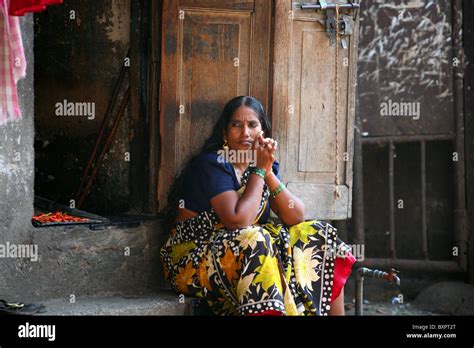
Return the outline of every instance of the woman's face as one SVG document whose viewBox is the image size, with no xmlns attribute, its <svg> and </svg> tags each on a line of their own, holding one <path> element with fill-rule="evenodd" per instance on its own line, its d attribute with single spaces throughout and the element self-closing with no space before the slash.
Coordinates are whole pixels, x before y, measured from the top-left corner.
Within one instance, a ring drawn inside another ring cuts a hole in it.
<svg viewBox="0 0 474 348">
<path fill-rule="evenodd" d="M 240 106 L 234 113 L 227 127 L 226 133 L 224 135 L 224 141 L 226 139 L 230 150 L 246 150 L 251 149 L 254 140 L 262 130 L 262 126 L 256 113 L 250 108 L 246 106 Z"/>
</svg>

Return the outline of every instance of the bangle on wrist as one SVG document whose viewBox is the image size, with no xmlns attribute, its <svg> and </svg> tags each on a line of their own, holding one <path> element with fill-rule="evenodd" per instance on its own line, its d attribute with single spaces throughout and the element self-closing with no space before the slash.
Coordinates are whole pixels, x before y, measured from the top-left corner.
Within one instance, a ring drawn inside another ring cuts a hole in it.
<svg viewBox="0 0 474 348">
<path fill-rule="evenodd" d="M 265 177 L 266 171 L 260 168 L 256 167 L 250 167 L 249 172 L 255 174 L 259 176 L 263 179 L 265 179 Z"/>
<path fill-rule="evenodd" d="M 276 196 L 286 188 L 285 184 L 282 182 L 280 182 L 279 186 L 273 191 L 270 192 L 270 197 L 274 197 Z"/>
</svg>

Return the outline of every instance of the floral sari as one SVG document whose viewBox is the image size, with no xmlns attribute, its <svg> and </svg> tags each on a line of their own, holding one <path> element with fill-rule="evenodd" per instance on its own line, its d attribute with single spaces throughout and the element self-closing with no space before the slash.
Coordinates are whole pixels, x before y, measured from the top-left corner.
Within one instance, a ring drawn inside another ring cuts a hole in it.
<svg viewBox="0 0 474 348">
<path fill-rule="evenodd" d="M 214 313 L 220 315 L 328 315 L 332 301 L 337 297 L 350 273 L 355 259 L 349 251 L 349 247 L 337 238 L 336 229 L 328 223 L 316 220 L 306 221 L 290 227 L 280 224 L 268 223 L 260 225 L 256 223 L 268 204 L 269 190 L 265 184 L 258 213 L 254 225 L 234 230 L 226 230 L 213 209 L 199 213 L 196 217 L 177 223 L 171 231 L 170 237 L 161 251 L 166 276 L 175 291 L 184 295 L 204 298 Z M 245 190 L 249 175 L 248 170 L 243 174 L 239 195 Z"/>
</svg>

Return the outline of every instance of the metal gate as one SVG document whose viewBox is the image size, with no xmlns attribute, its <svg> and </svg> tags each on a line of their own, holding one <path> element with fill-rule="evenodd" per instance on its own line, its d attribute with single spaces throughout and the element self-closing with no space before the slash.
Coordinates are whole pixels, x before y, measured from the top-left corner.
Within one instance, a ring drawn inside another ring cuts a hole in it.
<svg viewBox="0 0 474 348">
<path fill-rule="evenodd" d="M 467 236 L 464 157 L 462 14 L 461 1 L 440 0 L 435 3 L 428 1 L 404 1 L 401 5 L 385 4 L 380 1 L 364 1 L 361 13 L 361 33 L 359 57 L 359 72 L 358 103 L 356 119 L 354 171 L 354 199 L 353 204 L 355 243 L 366 244 L 364 209 L 364 195 L 370 188 L 363 186 L 363 166 L 377 168 L 375 164 L 364 161 L 363 151 L 371 146 L 383 146 L 386 158 L 385 174 L 388 178 L 388 198 L 386 203 L 389 211 L 388 253 L 385 257 L 367 258 L 359 264 L 383 269 L 392 268 L 420 271 L 453 272 L 467 272 Z M 429 246 L 437 241 L 430 239 L 428 226 L 427 189 L 427 146 L 443 143 L 452 145 L 452 172 L 455 182 L 445 182 L 453 192 L 453 246 L 448 246 L 453 254 L 451 259 L 435 260 L 430 257 Z M 420 258 L 397 257 L 396 243 L 398 234 L 396 217 L 397 201 L 395 189 L 395 164 L 396 150 L 405 144 L 417 144 L 420 152 L 410 154 L 419 161 L 418 183 L 420 190 L 420 208 L 416 213 L 421 220 L 420 226 L 413 230 L 413 240 L 420 236 L 422 253 Z M 420 113 L 401 114 L 401 106 L 407 112 L 410 106 L 418 106 Z"/>
</svg>

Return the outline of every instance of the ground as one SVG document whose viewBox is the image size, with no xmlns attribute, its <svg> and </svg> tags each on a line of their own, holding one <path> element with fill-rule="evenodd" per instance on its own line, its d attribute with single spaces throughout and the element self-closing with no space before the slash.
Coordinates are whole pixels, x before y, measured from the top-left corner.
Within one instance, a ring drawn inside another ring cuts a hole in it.
<svg viewBox="0 0 474 348">
<path fill-rule="evenodd" d="M 391 303 L 396 297 L 396 291 L 401 289 L 390 291 L 386 284 L 379 283 L 375 286 L 364 288 L 364 298 L 363 315 L 397 316 L 412 315 L 474 315 L 474 285 L 468 284 L 461 281 L 444 281 L 442 282 L 435 282 L 421 289 L 413 299 L 409 299 L 401 303 Z M 355 307 L 354 296 L 346 296 L 346 315 L 355 315 Z M 346 294 L 352 294 L 350 291 Z"/>
<path fill-rule="evenodd" d="M 429 311 L 425 311 L 417 308 L 411 303 L 398 304 L 382 303 L 371 303 L 366 301 L 363 307 L 363 316 L 410 316 L 414 315 L 428 316 L 437 315 L 434 313 Z M 350 316 L 355 314 L 355 304 L 350 302 L 345 304 L 346 315 Z"/>
</svg>

